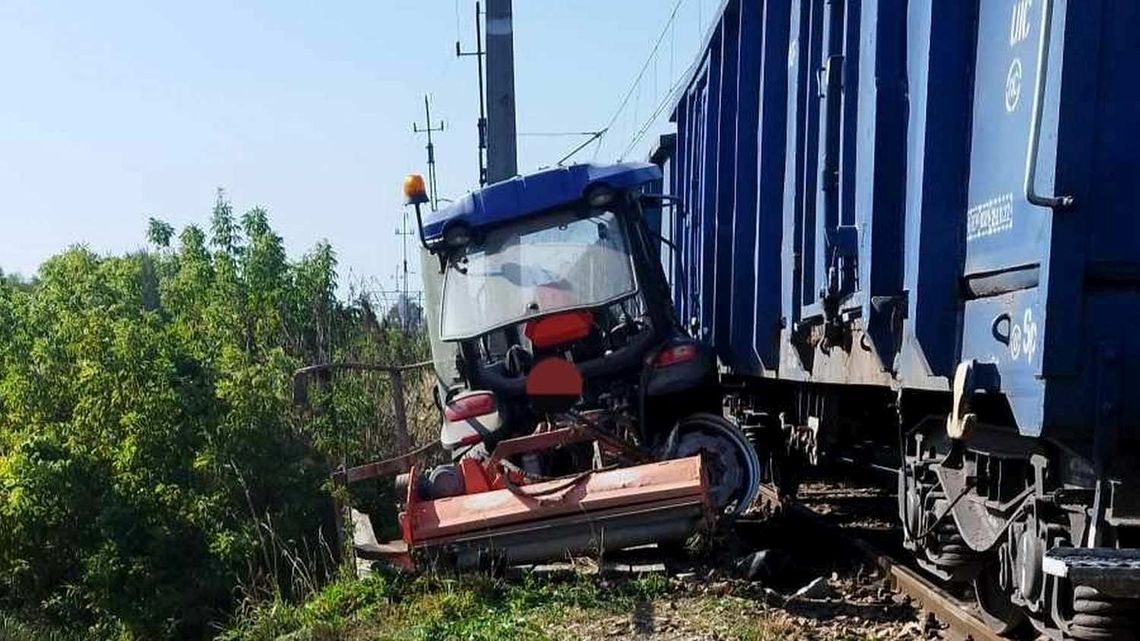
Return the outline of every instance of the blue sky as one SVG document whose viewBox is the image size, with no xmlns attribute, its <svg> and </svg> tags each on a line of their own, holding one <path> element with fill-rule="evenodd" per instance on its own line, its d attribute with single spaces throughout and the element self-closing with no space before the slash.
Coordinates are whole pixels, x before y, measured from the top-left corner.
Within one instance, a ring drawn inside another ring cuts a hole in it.
<svg viewBox="0 0 1140 641">
<path fill-rule="evenodd" d="M 76 242 L 100 252 L 121 252 L 143 246 L 146 219 L 153 214 L 177 226 L 206 221 L 217 186 L 224 187 L 238 211 L 265 205 L 292 255 L 299 255 L 321 239 L 328 239 L 340 255 L 342 280 L 390 288 L 399 244 L 394 232 L 402 212 L 399 190 L 403 175 L 424 169 L 424 141 L 410 132 L 413 120 L 422 120 L 423 94 L 432 94 L 434 114 L 448 127 L 436 140 L 441 195 L 454 198 L 475 186 L 477 95 L 474 59 L 453 56 L 457 30 L 465 48 L 474 46 L 473 2 L 466 0 L 379 0 L 355 2 L 196 2 L 3 0 L 0 4 L 0 211 L 0 270 L 32 274 L 42 260 Z M 514 0 L 518 131 L 524 133 L 597 130 L 609 121 L 666 24 L 676 0 Z M 719 3 L 715 0 L 681 0 L 677 15 L 631 99 L 597 153 L 597 160 L 614 160 L 689 65 Z M 520 171 L 552 164 L 580 139 L 524 136 L 519 140 Z M 642 158 L 654 136 L 647 136 L 628 156 Z M 580 159 L 595 157 L 593 146 Z"/>
</svg>

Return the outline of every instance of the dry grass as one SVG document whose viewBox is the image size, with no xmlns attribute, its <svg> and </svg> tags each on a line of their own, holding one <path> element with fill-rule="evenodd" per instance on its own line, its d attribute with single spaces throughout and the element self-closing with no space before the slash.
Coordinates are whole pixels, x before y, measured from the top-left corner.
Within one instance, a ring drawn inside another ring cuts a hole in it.
<svg viewBox="0 0 1140 641">
<path fill-rule="evenodd" d="M 658 641 L 690 641 L 847 640 L 923 638 L 913 623 L 852 616 L 834 606 L 780 608 L 748 589 L 735 593 L 732 583 L 686 583 L 659 575 L 619 580 L 594 575 L 512 581 L 475 575 L 460 576 L 428 575 L 413 577 L 380 574 L 363 580 L 344 580 L 334 583 L 300 606 L 273 603 L 247 612 L 223 638 L 230 639 L 310 641 L 407 641 L 527 639 L 561 641 L 619 639 Z"/>
</svg>

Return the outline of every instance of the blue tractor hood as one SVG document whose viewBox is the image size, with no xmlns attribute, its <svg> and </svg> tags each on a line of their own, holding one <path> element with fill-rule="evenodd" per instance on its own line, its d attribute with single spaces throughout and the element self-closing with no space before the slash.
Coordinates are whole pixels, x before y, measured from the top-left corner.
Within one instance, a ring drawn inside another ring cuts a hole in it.
<svg viewBox="0 0 1140 641">
<path fill-rule="evenodd" d="M 581 200 L 589 190 L 601 185 L 617 190 L 636 188 L 662 177 L 659 166 L 647 163 L 631 162 L 609 165 L 583 164 L 547 169 L 523 176 L 517 176 L 471 192 L 444 210 L 428 215 L 423 224 L 423 239 L 426 244 L 433 245 L 442 239 L 448 228 L 458 223 L 466 224 L 473 230 L 496 225 L 529 216 Z"/>
</svg>

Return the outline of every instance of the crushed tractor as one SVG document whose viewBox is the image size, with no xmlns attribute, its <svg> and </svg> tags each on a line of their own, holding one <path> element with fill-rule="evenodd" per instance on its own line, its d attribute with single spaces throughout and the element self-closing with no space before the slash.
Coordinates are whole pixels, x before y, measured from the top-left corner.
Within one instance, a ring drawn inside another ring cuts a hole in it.
<svg viewBox="0 0 1140 641">
<path fill-rule="evenodd" d="M 662 179 L 657 165 L 629 162 L 612 166 L 578 165 L 550 169 L 487 186 L 426 217 L 419 211 L 427 196 L 418 175 L 405 180 L 405 194 L 415 209 L 422 249 L 426 307 L 442 422 L 438 442 L 396 458 L 340 470 L 333 477 L 345 483 L 391 477 L 399 499 L 400 540 L 376 542 L 368 516 L 353 511 L 356 555 L 411 568 L 428 561 L 464 568 L 521 564 L 650 544 L 677 543 L 748 507 L 759 489 L 760 461 L 739 427 L 723 418 L 712 349 L 689 336 L 675 315 L 661 256 L 660 218 L 665 207 L 682 216 L 679 203 L 648 191 Z M 428 465 L 426 451 L 434 449 L 436 465 Z"/>
</svg>

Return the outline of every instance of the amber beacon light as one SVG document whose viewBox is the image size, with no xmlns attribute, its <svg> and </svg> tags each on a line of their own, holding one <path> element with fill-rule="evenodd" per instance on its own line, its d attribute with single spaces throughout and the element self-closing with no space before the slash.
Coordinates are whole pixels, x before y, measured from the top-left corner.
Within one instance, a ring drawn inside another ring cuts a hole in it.
<svg viewBox="0 0 1140 641">
<path fill-rule="evenodd" d="M 405 197 L 405 205 L 414 205 L 418 229 L 420 242 L 425 250 L 429 249 L 424 237 L 421 205 L 428 202 L 428 197 L 423 176 L 418 174 L 410 174 L 405 177 L 403 184 L 403 190 Z"/>
<path fill-rule="evenodd" d="M 405 177 L 403 184 L 403 189 L 406 200 L 406 204 L 415 205 L 426 203 L 428 198 L 423 177 L 418 174 L 410 174 Z"/>
</svg>

